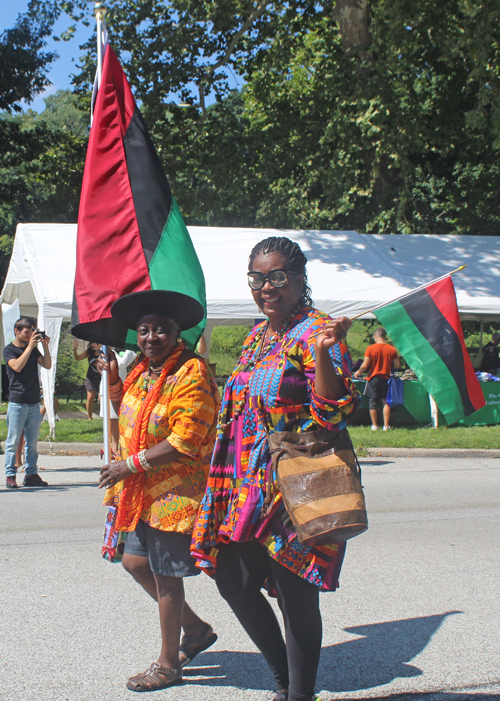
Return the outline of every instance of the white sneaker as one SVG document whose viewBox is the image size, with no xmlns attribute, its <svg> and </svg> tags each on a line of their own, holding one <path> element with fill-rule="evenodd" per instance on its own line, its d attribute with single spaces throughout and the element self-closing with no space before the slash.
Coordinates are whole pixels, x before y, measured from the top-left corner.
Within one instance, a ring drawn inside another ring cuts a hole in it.
<svg viewBox="0 0 500 701">
<path fill-rule="evenodd" d="M 392 427 L 390 426 L 384 426 L 383 429 L 383 431 L 387 431 L 392 430 Z"/>
<path fill-rule="evenodd" d="M 378 426 L 376 426 L 372 425 L 371 428 L 372 431 L 376 431 L 378 430 Z"/>
</svg>

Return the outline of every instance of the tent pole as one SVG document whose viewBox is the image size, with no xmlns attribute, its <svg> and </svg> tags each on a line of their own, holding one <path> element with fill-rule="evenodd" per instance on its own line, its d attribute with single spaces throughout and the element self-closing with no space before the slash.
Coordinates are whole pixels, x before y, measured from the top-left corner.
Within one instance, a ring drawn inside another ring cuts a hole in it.
<svg viewBox="0 0 500 701">
<path fill-rule="evenodd" d="M 5 344 L 3 330 L 3 315 L 1 311 L 1 305 L 0 307 L 0 351 L 2 355 L 0 355 L 0 404 L 2 400 L 3 380 L 2 375 L 3 353 L 3 348 L 4 350 Z"/>
<path fill-rule="evenodd" d="M 437 428 L 439 427 L 438 412 L 438 408 L 436 403 L 432 395 L 429 395 L 430 408 L 431 412 L 432 427 L 436 429 Z"/>
<path fill-rule="evenodd" d="M 479 348 L 479 352 L 480 356 L 482 354 L 483 342 L 484 321 L 481 317 L 480 324 L 480 335 Z"/>
</svg>

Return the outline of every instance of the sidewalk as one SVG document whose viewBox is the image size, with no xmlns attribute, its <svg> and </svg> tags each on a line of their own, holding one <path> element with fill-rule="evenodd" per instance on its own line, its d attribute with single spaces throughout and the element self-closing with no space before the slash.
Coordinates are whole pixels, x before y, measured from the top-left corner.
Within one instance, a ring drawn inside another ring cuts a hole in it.
<svg viewBox="0 0 500 701">
<path fill-rule="evenodd" d="M 436 457 L 469 458 L 500 458 L 500 450 L 490 449 L 485 450 L 471 449 L 433 449 L 411 448 L 375 447 L 365 449 L 368 457 L 405 457 L 409 458 L 416 457 Z M 38 443 L 38 451 L 40 454 L 83 455 L 98 455 L 102 447 L 102 443 L 84 443 L 72 442 L 74 443 L 52 442 L 44 441 Z"/>
</svg>

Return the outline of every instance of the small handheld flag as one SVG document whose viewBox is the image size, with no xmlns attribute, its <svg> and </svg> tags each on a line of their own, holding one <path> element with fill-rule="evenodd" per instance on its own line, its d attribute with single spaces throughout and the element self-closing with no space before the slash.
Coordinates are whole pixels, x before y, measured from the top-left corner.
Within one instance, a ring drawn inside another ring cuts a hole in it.
<svg viewBox="0 0 500 701">
<path fill-rule="evenodd" d="M 455 289 L 451 277 L 447 276 L 372 311 L 391 337 L 392 342 L 433 398 L 449 425 L 485 406 L 485 400 L 467 351 L 456 301 Z"/>
</svg>

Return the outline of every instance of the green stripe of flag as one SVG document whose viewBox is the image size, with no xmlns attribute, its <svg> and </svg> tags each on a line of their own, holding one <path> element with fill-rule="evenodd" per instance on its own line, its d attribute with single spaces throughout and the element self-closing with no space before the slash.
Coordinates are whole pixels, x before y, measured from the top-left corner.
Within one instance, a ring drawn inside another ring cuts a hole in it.
<svg viewBox="0 0 500 701">
<path fill-rule="evenodd" d="M 373 312 L 390 335 L 392 342 L 436 402 L 449 425 L 462 418 L 464 414 L 462 400 L 455 380 L 442 360 L 427 340 L 417 328 L 402 305 L 397 301 Z"/>
<path fill-rule="evenodd" d="M 149 271 L 152 289 L 160 289 L 173 290 L 191 296 L 202 304 L 203 308 L 206 309 L 206 297 L 204 275 L 191 239 L 175 199 L 172 197 L 172 205 L 159 242 L 149 266 Z M 182 336 L 190 348 L 194 348 L 205 328 L 206 322 L 206 317 L 199 325 L 182 333 Z"/>
<path fill-rule="evenodd" d="M 200 302 L 206 310 L 206 297 L 204 275 L 192 242 L 176 201 L 172 197 L 172 205 L 159 241 L 149 265 L 149 273 L 152 290 L 161 289 L 170 290 L 188 295 Z M 206 317 L 199 325 L 180 334 L 190 348 L 194 349 L 206 326 Z M 129 331 L 127 338 L 127 346 L 136 348 L 137 340 L 136 332 Z"/>
</svg>

